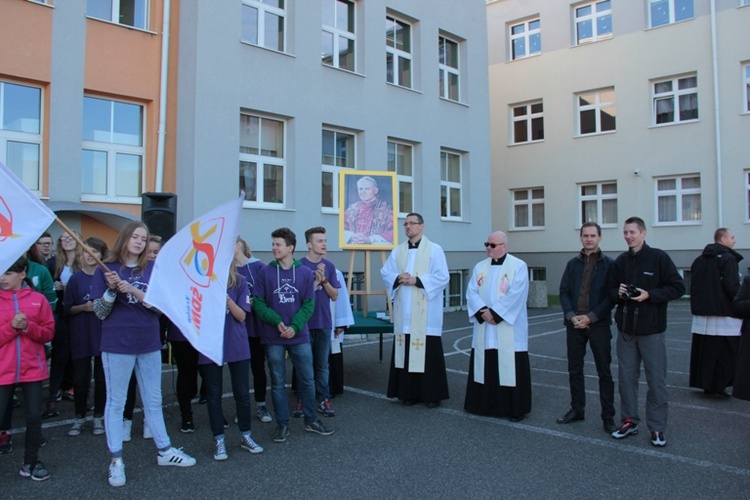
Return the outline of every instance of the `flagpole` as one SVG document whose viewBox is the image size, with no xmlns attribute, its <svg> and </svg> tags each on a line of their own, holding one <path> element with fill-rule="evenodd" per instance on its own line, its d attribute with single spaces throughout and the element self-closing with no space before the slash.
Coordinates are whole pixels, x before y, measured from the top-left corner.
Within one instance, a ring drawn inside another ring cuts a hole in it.
<svg viewBox="0 0 750 500">
<path fill-rule="evenodd" d="M 102 262 L 100 258 L 95 255 L 92 251 L 75 233 L 75 232 L 68 228 L 67 225 L 60 220 L 57 216 L 54 221 L 76 241 L 78 245 L 95 260 L 97 264 L 101 267 L 107 272 L 111 272 L 109 268 Z"/>
</svg>

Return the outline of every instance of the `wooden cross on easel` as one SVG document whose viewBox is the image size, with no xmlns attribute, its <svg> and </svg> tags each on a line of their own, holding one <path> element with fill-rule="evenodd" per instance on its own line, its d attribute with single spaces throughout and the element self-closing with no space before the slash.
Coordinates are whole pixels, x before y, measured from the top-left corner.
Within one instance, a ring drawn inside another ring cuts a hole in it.
<svg viewBox="0 0 750 500">
<path fill-rule="evenodd" d="M 372 290 L 371 285 L 371 266 L 370 264 L 371 250 L 364 250 L 364 290 L 352 290 L 352 284 L 354 271 L 355 254 L 356 250 L 351 249 L 347 283 L 347 288 L 350 295 L 363 295 L 363 317 L 367 317 L 368 311 L 368 304 L 367 299 L 368 295 L 385 295 L 388 313 L 391 322 L 393 322 L 392 307 L 391 301 L 387 290 Z M 381 250 L 380 251 L 382 265 L 385 265 L 386 259 L 385 251 Z"/>
</svg>

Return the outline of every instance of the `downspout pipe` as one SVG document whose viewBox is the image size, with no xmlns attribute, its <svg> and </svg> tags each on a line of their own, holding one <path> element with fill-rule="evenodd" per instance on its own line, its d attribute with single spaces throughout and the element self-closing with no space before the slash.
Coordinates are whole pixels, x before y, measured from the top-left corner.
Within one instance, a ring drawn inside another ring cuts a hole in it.
<svg viewBox="0 0 750 500">
<path fill-rule="evenodd" d="M 716 31 L 716 4 L 715 0 L 710 0 L 712 61 L 713 79 L 714 122 L 715 134 L 716 170 L 717 219 L 717 227 L 723 227 L 723 190 L 722 186 L 723 180 L 722 157 L 720 114 L 719 86 L 718 63 L 718 53 Z"/>
<path fill-rule="evenodd" d="M 164 163 L 165 151 L 166 125 L 168 86 L 169 47 L 170 27 L 171 0 L 164 0 L 163 9 L 162 43 L 161 54 L 160 81 L 159 109 L 157 151 L 156 175 L 155 186 L 155 192 L 163 192 Z"/>
</svg>

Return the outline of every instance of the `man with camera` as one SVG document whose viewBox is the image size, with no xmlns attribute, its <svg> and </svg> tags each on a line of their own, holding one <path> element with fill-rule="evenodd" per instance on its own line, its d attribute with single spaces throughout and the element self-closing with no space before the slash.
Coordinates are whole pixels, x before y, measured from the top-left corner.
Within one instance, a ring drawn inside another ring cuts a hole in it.
<svg viewBox="0 0 750 500">
<path fill-rule="evenodd" d="M 667 303 L 682 296 L 685 290 L 683 282 L 672 260 L 664 251 L 648 246 L 645 241 L 647 233 L 644 221 L 638 217 L 630 217 L 625 222 L 623 234 L 629 250 L 620 255 L 614 263 L 608 286 L 611 300 L 617 303 L 615 318 L 618 327 L 617 352 L 619 367 L 619 390 L 621 403 L 620 414 L 622 421 L 620 428 L 612 433 L 613 438 L 618 439 L 637 434 L 640 421 L 638 414 L 638 383 L 642 359 L 648 386 L 646 402 L 646 422 L 651 434 L 651 443 L 658 447 L 665 446 L 668 411 L 668 397 L 666 380 L 667 360 L 664 334 L 667 324 Z"/>
</svg>

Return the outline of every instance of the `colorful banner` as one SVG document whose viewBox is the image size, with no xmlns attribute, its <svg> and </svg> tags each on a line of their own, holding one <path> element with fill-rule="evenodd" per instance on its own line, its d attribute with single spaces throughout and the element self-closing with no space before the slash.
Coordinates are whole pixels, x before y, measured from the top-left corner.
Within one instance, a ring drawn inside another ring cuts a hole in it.
<svg viewBox="0 0 750 500">
<path fill-rule="evenodd" d="M 31 247 L 56 218 L 55 214 L 38 199 L 4 164 L 0 161 L 0 274 L 4 273 L 13 263 Z"/>
<path fill-rule="evenodd" d="M 219 365 L 223 364 L 223 343 L 227 304 L 227 287 L 228 273 L 233 260 L 243 196 L 215 208 L 184 227 L 167 242 L 159 252 L 144 301 L 160 309 L 175 325 L 198 351 Z"/>
</svg>

